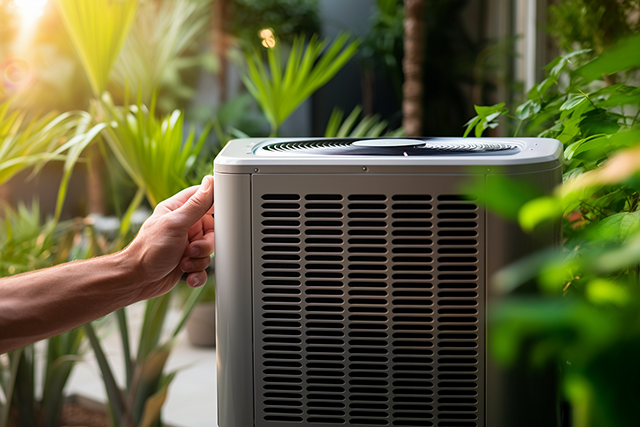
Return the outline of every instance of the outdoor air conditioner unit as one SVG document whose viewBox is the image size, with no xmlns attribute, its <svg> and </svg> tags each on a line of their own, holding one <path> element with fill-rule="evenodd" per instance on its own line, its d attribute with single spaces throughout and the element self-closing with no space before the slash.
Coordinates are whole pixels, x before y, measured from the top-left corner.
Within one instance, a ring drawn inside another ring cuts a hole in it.
<svg viewBox="0 0 640 427">
<path fill-rule="evenodd" d="M 497 298 L 488 285 L 491 276 L 505 266 L 544 245 L 559 245 L 562 230 L 556 226 L 528 236 L 518 226 L 489 212 L 465 192 L 469 184 L 481 191 L 492 191 L 492 183 L 507 180 L 525 183 L 547 193 L 561 182 L 561 143 L 552 139 L 502 138 L 458 139 L 447 138 L 257 139 L 230 141 L 215 161 L 215 177 L 218 427 L 334 427 L 338 426 L 547 427 L 558 426 L 558 386 L 555 369 L 533 371 L 524 362 L 507 370 L 492 365 L 487 349 L 486 318 Z"/>
</svg>

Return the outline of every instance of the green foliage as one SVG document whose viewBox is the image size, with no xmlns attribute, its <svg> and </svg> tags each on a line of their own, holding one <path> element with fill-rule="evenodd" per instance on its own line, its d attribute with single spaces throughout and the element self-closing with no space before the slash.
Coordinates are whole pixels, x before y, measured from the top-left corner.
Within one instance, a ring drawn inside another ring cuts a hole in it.
<svg viewBox="0 0 640 427">
<path fill-rule="evenodd" d="M 339 109 L 334 109 L 327 125 L 324 137 L 340 138 L 351 137 L 379 137 L 387 128 L 387 122 L 380 119 L 379 115 L 369 116 L 364 116 L 359 122 L 357 121 L 362 111 L 361 106 L 356 106 L 352 111 L 347 118 L 343 120 L 344 113 Z M 404 129 L 400 128 L 393 131 L 386 132 L 385 136 L 396 137 L 405 136 Z"/>
<path fill-rule="evenodd" d="M 217 139 L 216 143 L 213 148 L 213 154 L 217 155 L 218 152 L 225 146 L 227 142 L 234 138 L 245 138 L 249 135 L 258 136 L 268 133 L 269 124 L 257 105 L 251 94 L 244 92 L 221 104 L 218 108 L 203 106 L 199 106 L 194 108 L 189 111 L 188 116 L 199 122 L 204 122 L 213 121 L 212 125 Z M 211 166 L 213 159 L 206 159 L 207 161 L 212 160 L 208 164 L 202 166 L 207 168 L 205 174 L 211 173 Z"/>
<path fill-rule="evenodd" d="M 140 102 L 134 105 L 115 106 L 108 95 L 104 95 L 100 105 L 109 125 L 103 134 L 109 146 L 127 173 L 140 189 L 144 190 L 152 207 L 188 186 L 186 180 L 203 146 L 208 130 L 206 128 L 196 140 L 193 127 L 184 141 L 184 114 L 178 110 L 162 118 L 156 118 L 154 99 L 148 108 Z"/>
<path fill-rule="evenodd" d="M 484 131 L 489 128 L 493 129 L 497 127 L 499 123 L 496 120 L 500 115 L 505 114 L 508 110 L 503 102 L 496 105 L 487 107 L 475 106 L 475 110 L 478 115 L 470 120 L 465 126 L 467 126 L 464 137 L 468 136 L 472 129 L 475 128 L 475 136 L 480 137 Z"/>
<path fill-rule="evenodd" d="M 15 210 L 8 206 L 3 206 L 2 213 L 3 221 L 0 225 L 0 278 L 53 265 L 55 248 L 52 232 L 56 226 L 52 219 L 42 224 L 41 215 L 38 202 L 34 201 L 30 210 L 22 204 Z"/>
<path fill-rule="evenodd" d="M 640 66 L 640 60 L 637 54 L 640 44 L 640 34 L 634 34 L 636 35 L 620 40 L 608 50 L 580 69 L 578 74 L 588 80 L 593 80 L 602 75 L 610 75 Z"/>
<path fill-rule="evenodd" d="M 633 20 L 633 14 L 640 12 L 640 0 L 563 0 L 549 7 L 550 17 L 549 31 L 556 37 L 561 48 L 567 51 L 578 49 L 592 49 L 598 54 L 610 46 L 619 39 L 630 35 L 640 30 L 640 25 L 637 19 Z"/>
<path fill-rule="evenodd" d="M 300 104 L 331 79 L 354 55 L 358 45 L 357 41 L 349 42 L 349 35 L 341 34 L 331 43 L 319 41 L 315 35 L 310 39 L 305 48 L 305 41 L 303 37 L 295 38 L 285 65 L 284 70 L 281 64 L 281 42 L 276 42 L 275 47 L 267 49 L 268 67 L 263 62 L 262 52 L 256 49 L 245 55 L 247 66 L 242 75 L 242 79 L 248 90 L 258 102 L 271 126 L 271 136 L 276 136 L 279 127 Z"/>
<path fill-rule="evenodd" d="M 203 291 L 203 286 L 190 293 L 181 311 L 182 315 L 177 325 L 170 332 L 169 337 L 164 339 L 162 333 L 170 299 L 170 294 L 148 301 L 146 307 L 137 355 L 135 359 L 131 358 L 126 317 L 122 310 L 117 312 L 125 354 L 126 379 L 124 389 L 120 388 L 92 323 L 86 324 L 84 327 L 94 352 L 103 377 L 105 387 L 116 425 L 123 426 L 160 426 L 161 409 L 165 399 L 168 387 L 176 373 L 164 373 L 166 362 L 175 344 L 178 335 Z"/>
<path fill-rule="evenodd" d="M 523 205 L 517 214 L 522 228 L 534 232 L 545 223 L 563 218 L 565 244 L 561 255 L 554 251 L 538 254 L 506 269 L 497 276 L 496 283 L 502 290 L 512 290 L 534 278 L 545 297 L 508 302 L 495 312 L 490 345 L 496 357 L 507 363 L 515 360 L 526 342 L 531 363 L 542 364 L 554 360 L 563 368 L 565 393 L 574 408 L 574 427 L 605 425 L 612 427 L 632 425 L 637 418 L 630 397 L 640 376 L 635 360 L 640 356 L 640 235 L 640 125 L 640 90 L 633 79 L 613 85 L 604 83 L 609 75 L 630 76 L 640 64 L 640 36 L 634 35 L 618 42 L 585 64 L 589 51 L 576 51 L 558 58 L 547 67 L 548 77 L 531 90 L 526 101 L 515 109 L 515 116 L 510 116 L 503 104 L 475 109 L 479 114 L 469 122 L 465 135 L 474 130 L 478 136 L 501 115 L 518 124 L 516 129 L 526 135 L 556 138 L 564 144 L 564 185 L 551 195 L 535 199 Z M 515 197 L 520 190 L 505 188 L 498 194 L 504 198 Z"/>
<path fill-rule="evenodd" d="M 117 83 L 123 90 L 127 87 L 134 93 L 140 93 L 143 104 L 149 104 L 154 93 L 161 89 L 174 95 L 179 98 L 192 98 L 195 91 L 183 82 L 180 73 L 181 69 L 199 66 L 207 61 L 211 55 L 197 55 L 188 51 L 194 47 L 194 42 L 201 38 L 209 23 L 209 10 L 212 0 L 179 0 L 157 1 L 151 0 L 140 3 L 137 15 L 130 32 L 114 65 L 111 79 Z M 159 101 L 163 104 L 176 103 L 162 95 Z M 160 105 L 164 111 L 174 109 L 176 105 Z"/>
<path fill-rule="evenodd" d="M 377 0 L 370 19 L 370 28 L 363 40 L 360 55 L 366 67 L 382 70 L 380 77 L 390 80 L 398 100 L 402 99 L 402 84 L 404 77 L 402 71 L 402 59 L 404 55 L 404 24 L 405 12 L 404 7 L 399 0 Z"/>
<path fill-rule="evenodd" d="M 6 182 L 17 173 L 28 168 L 35 168 L 35 173 L 50 160 L 65 160 L 63 181 L 60 187 L 56 212 L 56 219 L 58 218 L 65 198 L 67 185 L 73 167 L 76 163 L 80 152 L 92 141 L 96 134 L 96 129 L 87 130 L 91 121 L 90 116 L 83 112 L 69 112 L 58 115 L 51 113 L 39 118 L 27 119 L 27 112 L 20 109 L 10 110 L 10 101 L 0 102 L 0 185 Z"/>
<path fill-rule="evenodd" d="M 103 133 L 104 138 L 121 165 L 139 189 L 122 221 L 120 241 L 124 245 L 126 233 L 129 229 L 130 218 L 145 194 L 152 207 L 186 187 L 204 143 L 208 128 L 196 139 L 193 127 L 184 140 L 184 114 L 178 110 L 161 118 L 156 117 L 154 97 L 149 109 L 139 101 L 134 105 L 115 106 L 106 93 L 102 98 L 99 107 L 109 124 Z M 111 367 L 91 324 L 84 325 L 97 358 L 103 377 L 112 409 L 120 425 L 158 425 L 167 388 L 174 374 L 164 374 L 164 365 L 171 351 L 177 334 L 188 316 L 202 289 L 192 291 L 182 310 L 183 317 L 174 331 L 171 339 L 163 341 L 163 329 L 170 307 L 171 293 L 147 301 L 143 321 L 137 355 L 133 357 L 131 353 L 130 336 L 125 308 L 116 312 L 117 319 L 124 352 L 126 376 L 124 391 L 117 384 Z"/>
<path fill-rule="evenodd" d="M 105 89 L 111 69 L 120 51 L 133 22 L 138 2 L 137 0 L 98 0 L 87 2 L 83 0 L 57 0 L 58 9 L 70 37 L 80 58 L 91 85 L 95 97 L 99 97 Z"/>
<path fill-rule="evenodd" d="M 0 388 L 4 396 L 5 400 L 1 406 L 0 404 L 0 427 L 7 427 L 14 393 L 16 388 L 16 382 L 18 375 L 18 369 L 23 349 L 19 348 L 8 354 L 0 355 Z"/>
<path fill-rule="evenodd" d="M 14 350 L 3 356 L 5 360 L 0 362 L 0 387 L 6 399 L 0 407 L 0 427 L 6 427 L 10 421 L 17 425 L 29 425 L 47 427 L 54 427 L 58 424 L 64 401 L 63 391 L 72 369 L 86 350 L 82 329 L 75 329 L 47 340 L 44 363 L 37 363 L 35 356 L 35 346 L 31 345 Z M 75 258 L 89 257 L 100 253 L 93 252 L 100 245 L 94 244 L 84 245 L 76 243 L 87 240 L 96 241 L 92 228 L 81 222 L 73 221 L 60 224 L 53 220 L 42 221 L 38 203 L 34 201 L 30 209 L 20 205 L 16 211 L 5 205 L 2 214 L 4 220 L 0 227 L 0 277 L 12 275 L 47 267 Z M 41 366 L 45 369 L 42 375 L 36 375 Z M 36 389 L 41 390 L 41 395 L 35 396 Z"/>
<path fill-rule="evenodd" d="M 109 248 L 117 250 L 126 244 L 130 229 L 131 216 L 146 195 L 152 207 L 185 187 L 204 143 L 208 128 L 196 140 L 193 128 L 184 141 L 184 114 L 177 110 L 163 117 L 156 117 L 156 94 L 167 69 L 176 64 L 179 56 L 204 25 L 203 2 L 181 0 L 145 3 L 140 11 L 157 12 L 140 17 L 117 68 L 117 77 L 124 85 L 124 106 L 116 106 L 108 92 L 104 92 L 111 69 L 131 27 L 138 4 L 136 0 L 103 0 L 88 2 L 73 0 L 58 0 L 58 7 L 70 36 L 82 61 L 94 93 L 93 118 L 97 123 L 89 133 L 94 134 L 99 132 L 119 163 L 139 189 L 122 219 L 120 236 Z M 137 356 L 132 355 L 126 309 L 117 311 L 116 316 L 123 348 L 126 380 L 122 390 L 118 384 L 91 323 L 80 330 L 87 334 L 101 370 L 116 425 L 159 426 L 161 411 L 168 386 L 174 374 L 164 374 L 164 367 L 177 335 L 202 290 L 198 289 L 191 293 L 182 311 L 183 315 L 168 341 L 161 333 L 168 313 L 171 294 L 147 301 Z M 139 101 L 134 105 L 128 103 L 129 83 L 135 85 Z M 149 108 L 142 101 L 143 96 L 151 99 Z"/>
</svg>

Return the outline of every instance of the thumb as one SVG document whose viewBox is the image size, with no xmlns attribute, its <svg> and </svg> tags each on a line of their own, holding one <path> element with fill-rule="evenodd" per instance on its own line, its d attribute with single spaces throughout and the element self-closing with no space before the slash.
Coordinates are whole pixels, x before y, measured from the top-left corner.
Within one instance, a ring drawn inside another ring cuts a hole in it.
<svg viewBox="0 0 640 427">
<path fill-rule="evenodd" d="M 203 217 L 211 208 L 213 204 L 213 176 L 205 176 L 197 192 L 192 195 L 182 206 L 174 211 L 174 214 L 179 217 L 180 221 L 186 228 L 190 227 Z"/>
</svg>

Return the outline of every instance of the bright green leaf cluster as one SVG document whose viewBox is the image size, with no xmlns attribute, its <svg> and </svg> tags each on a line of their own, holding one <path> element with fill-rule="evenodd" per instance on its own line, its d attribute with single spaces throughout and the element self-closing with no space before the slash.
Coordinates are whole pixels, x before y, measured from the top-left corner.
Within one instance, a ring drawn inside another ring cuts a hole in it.
<svg viewBox="0 0 640 427">
<path fill-rule="evenodd" d="M 284 70 L 281 64 L 281 44 L 277 41 L 274 47 L 267 49 L 267 65 L 264 64 L 262 52 L 258 50 L 245 54 L 245 58 L 247 67 L 242 75 L 242 79 L 248 90 L 260 105 L 271 126 L 271 135 L 275 137 L 280 126 L 299 105 L 330 80 L 353 56 L 357 49 L 359 42 L 355 41 L 349 43 L 349 35 L 341 34 L 330 44 L 326 41 L 319 41 L 316 35 L 312 36 L 306 43 L 304 37 L 297 37 L 294 41 L 288 56 Z"/>
<path fill-rule="evenodd" d="M 116 157 L 139 188 L 144 190 L 152 207 L 188 186 L 186 178 L 194 165 L 196 158 L 201 151 L 208 132 L 207 127 L 196 140 L 194 128 L 192 128 L 184 141 L 184 114 L 178 110 L 162 118 L 157 118 L 155 114 L 155 102 L 148 108 L 141 103 L 119 107 L 115 106 L 109 97 L 104 95 L 100 104 L 107 118 L 108 125 L 103 134 L 106 140 Z"/>
<path fill-rule="evenodd" d="M 106 87 L 111 69 L 129 32 L 135 16 L 138 0 L 94 0 L 90 1 L 80 0 L 56 0 L 58 10 L 83 65 L 90 82 L 95 97 L 100 97 Z"/>
<path fill-rule="evenodd" d="M 338 109 L 334 109 L 331 115 L 325 131 L 325 137 L 338 138 L 352 137 L 356 138 L 363 137 L 379 137 L 387 127 L 387 122 L 380 119 L 379 115 L 369 116 L 365 116 L 358 123 L 357 121 L 362 111 L 362 107 L 358 105 L 352 111 L 343 122 L 344 113 Z M 387 132 L 385 136 L 396 137 L 404 136 L 404 130 L 400 128 L 396 130 Z"/>
<path fill-rule="evenodd" d="M 465 124 L 466 128 L 467 128 L 464 133 L 465 138 L 475 127 L 475 137 L 481 137 L 484 131 L 489 128 L 494 129 L 500 124 L 495 120 L 502 115 L 508 113 L 508 109 L 505 107 L 505 103 L 501 103 L 491 106 L 474 106 L 477 116 L 473 118 Z"/>
<path fill-rule="evenodd" d="M 633 388 L 627 378 L 640 352 L 640 236 L 640 91 L 636 78 L 629 78 L 640 65 L 640 34 L 619 42 L 588 63 L 584 61 L 589 51 L 572 52 L 556 59 L 547 67 L 548 76 L 528 93 L 527 100 L 515 109 L 515 117 L 509 116 L 503 104 L 476 110 L 478 115 L 469 122 L 465 135 L 474 130 L 480 135 L 500 114 L 517 123 L 517 132 L 530 136 L 556 138 L 564 144 L 564 185 L 553 193 L 527 202 L 518 210 L 518 220 L 523 229 L 535 233 L 541 226 L 562 221 L 564 238 L 563 250 L 548 250 L 518 262 L 498 274 L 495 283 L 500 291 L 507 293 L 523 292 L 527 285 L 537 280 L 540 296 L 508 301 L 494 312 L 489 344 L 497 358 L 506 363 L 517 363 L 525 358 L 536 365 L 561 362 L 565 376 L 565 391 L 581 421 L 577 425 L 625 426 L 634 423 L 637 415 L 622 403 Z M 502 197 L 509 198 L 513 192 L 501 191 Z"/>
<path fill-rule="evenodd" d="M 210 18 L 208 12 L 211 5 L 211 0 L 166 0 L 161 2 L 147 1 L 140 2 L 136 16 L 130 31 L 114 64 L 111 79 L 123 89 L 127 87 L 136 93 L 140 93 L 143 103 L 148 104 L 156 91 L 162 87 L 164 91 L 169 91 L 181 97 L 193 98 L 193 89 L 184 84 L 180 76 L 180 69 L 199 65 L 204 61 L 204 57 L 194 55 L 182 56 L 207 27 Z"/>
</svg>

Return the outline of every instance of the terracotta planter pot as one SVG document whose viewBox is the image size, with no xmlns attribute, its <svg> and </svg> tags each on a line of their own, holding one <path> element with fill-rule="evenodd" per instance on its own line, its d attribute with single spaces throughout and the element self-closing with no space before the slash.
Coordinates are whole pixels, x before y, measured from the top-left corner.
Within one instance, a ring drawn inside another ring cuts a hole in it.
<svg viewBox="0 0 640 427">
<path fill-rule="evenodd" d="M 215 302 L 199 302 L 194 308 L 186 323 L 187 332 L 190 342 L 196 346 L 215 347 Z"/>
</svg>

